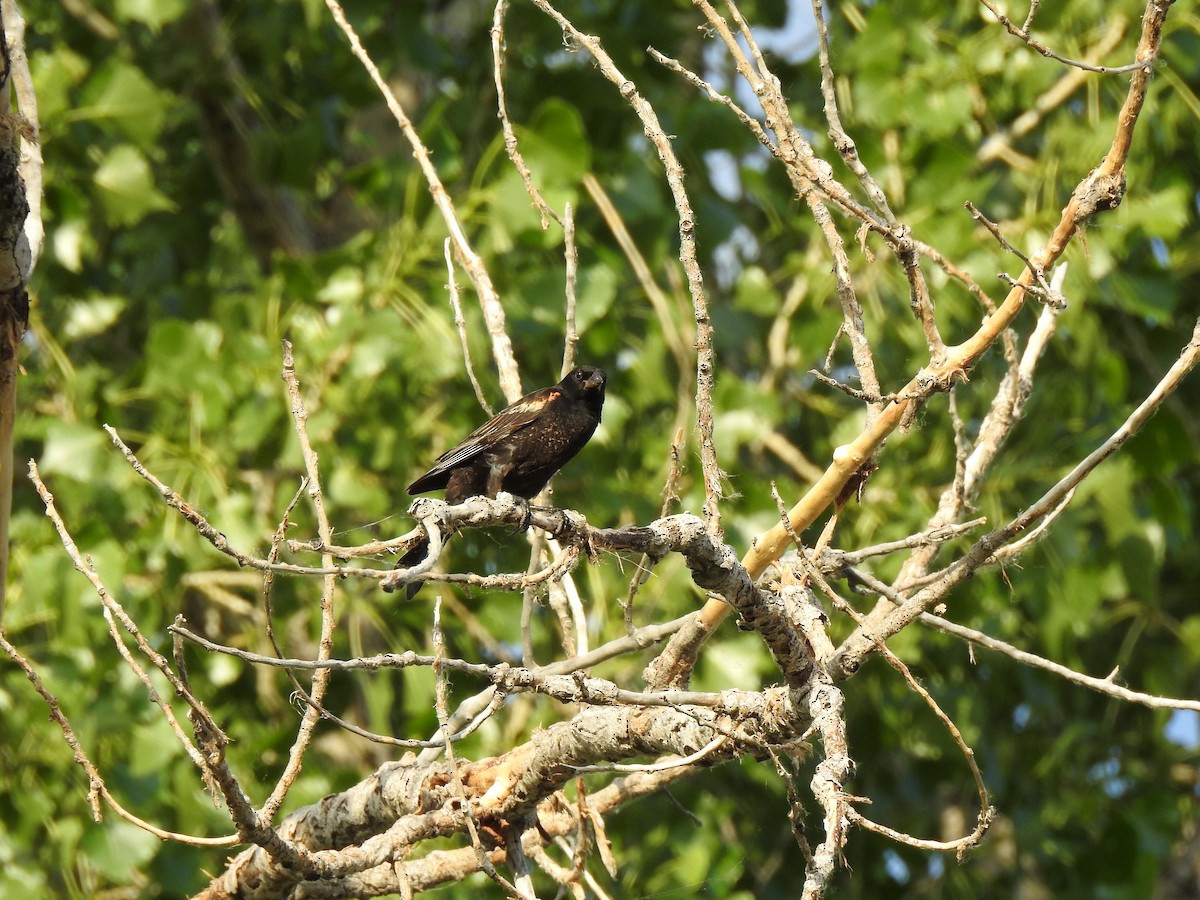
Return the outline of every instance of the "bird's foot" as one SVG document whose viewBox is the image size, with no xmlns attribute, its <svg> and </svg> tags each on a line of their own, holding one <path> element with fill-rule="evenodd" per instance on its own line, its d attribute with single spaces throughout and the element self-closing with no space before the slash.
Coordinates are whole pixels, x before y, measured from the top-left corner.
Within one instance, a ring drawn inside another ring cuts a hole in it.
<svg viewBox="0 0 1200 900">
<path fill-rule="evenodd" d="M 523 498 L 519 498 L 523 515 L 521 524 L 519 530 L 523 532 L 529 529 L 532 524 L 532 507 L 528 499 Z"/>
</svg>

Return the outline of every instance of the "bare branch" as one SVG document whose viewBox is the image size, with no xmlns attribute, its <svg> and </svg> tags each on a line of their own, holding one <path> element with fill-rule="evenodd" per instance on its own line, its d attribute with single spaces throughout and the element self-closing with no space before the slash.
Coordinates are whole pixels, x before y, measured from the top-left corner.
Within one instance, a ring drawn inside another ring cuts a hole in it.
<svg viewBox="0 0 1200 900">
<path fill-rule="evenodd" d="M 837 498 L 846 484 L 898 426 L 916 411 L 923 399 L 947 388 L 961 378 L 993 342 L 1002 335 L 1023 307 L 1026 294 L 1024 286 L 1033 283 L 1033 273 L 1027 267 L 1004 301 L 965 342 L 948 349 L 944 359 L 922 370 L 898 393 L 899 399 L 887 408 L 853 440 L 835 450 L 832 462 L 822 477 L 789 512 L 791 527 L 798 532 L 808 527 Z M 1145 100 L 1149 77 L 1148 69 L 1141 68 L 1134 72 L 1124 105 L 1117 117 L 1112 144 L 1103 161 L 1078 184 L 1049 239 L 1039 252 L 1029 258 L 1044 270 L 1057 261 L 1084 220 L 1118 205 L 1124 193 L 1124 169 L 1137 119 Z M 723 605 L 710 601 L 701 611 L 694 624 L 677 635 L 668 649 L 679 659 L 690 658 L 728 613 Z M 742 561 L 753 578 L 758 576 L 778 557 L 790 540 L 782 523 L 756 538 Z M 1149 0 L 1137 53 L 1138 60 L 1154 60 L 1162 39 L 1163 24 L 1170 4 L 1167 0 Z M 868 645 L 859 640 L 857 648 L 865 652 Z"/>
<path fill-rule="evenodd" d="M 1197 319 L 1191 338 L 1178 359 L 1147 397 L 1112 435 L 1036 501 L 1005 525 L 979 540 L 966 554 L 951 565 L 929 586 L 923 589 L 898 608 L 877 608 L 862 627 L 839 647 L 840 667 L 844 675 L 855 671 L 876 640 L 885 640 L 942 599 L 948 592 L 978 568 L 993 559 L 997 551 L 1023 531 L 1058 508 L 1064 497 L 1078 486 L 1100 463 L 1118 450 L 1154 413 L 1200 359 L 1200 319 Z"/>
<path fill-rule="evenodd" d="M 444 253 L 447 270 L 447 284 L 449 301 L 452 309 L 454 324 L 459 335 L 465 368 L 478 402 L 489 418 L 495 415 L 495 411 L 488 402 L 475 373 L 470 352 L 465 319 L 460 302 L 459 291 L 454 275 L 453 259 L 451 252 L 451 242 L 448 237 L 444 242 Z"/>
<path fill-rule="evenodd" d="M 1018 116 L 1008 127 L 990 135 L 978 149 L 977 158 L 984 162 L 1001 159 L 1014 168 L 1027 169 L 1033 165 L 1033 161 L 1017 153 L 1012 143 L 1032 132 L 1048 113 L 1065 103 L 1088 79 L 1088 70 L 1076 67 L 1067 69 L 1055 84 L 1035 100 L 1031 107 Z M 1092 59 L 1099 59 L 1111 52 L 1117 47 L 1125 36 L 1129 23 L 1127 18 L 1111 10 L 1108 28 L 1088 55 Z M 1028 22 L 1022 30 L 1028 32 L 1029 26 Z M 1037 4 L 1033 3 L 1031 7 L 1031 15 Z"/>
<path fill-rule="evenodd" d="M 637 708 L 587 708 L 569 722 L 560 722 L 535 733 L 528 743 L 496 758 L 460 764 L 457 769 L 477 820 L 484 824 L 518 820 L 537 811 L 540 822 L 544 818 L 538 806 L 573 776 L 570 768 L 628 756 L 687 754 L 723 735 L 731 738 L 709 755 L 708 763 L 735 758 L 740 746 L 789 742 L 791 736 L 802 732 L 806 714 L 790 705 L 786 691 L 775 689 L 761 694 L 760 716 L 736 721 L 701 707 L 665 708 L 650 721 Z M 421 841 L 462 831 L 466 823 L 461 813 L 454 813 L 452 777 L 447 763 L 420 764 L 404 761 L 387 764 L 351 790 L 325 799 L 319 805 L 298 810 L 281 825 L 281 834 L 306 847 L 305 862 L 351 875 L 388 863 Z M 267 849 L 254 848 L 239 855 L 200 897 L 209 900 L 237 896 L 248 900 L 275 897 L 304 877 L 296 868 L 280 864 Z M 629 779 L 652 779 L 646 785 L 685 774 L 690 767 L 677 767 L 667 771 L 629 775 Z M 588 802 L 601 804 L 596 795 Z M 317 846 L 342 848 L 327 851 Z"/>
<path fill-rule="evenodd" d="M 1036 4 L 1032 6 L 1025 25 L 1020 28 L 1003 14 L 992 0 L 979 0 L 1008 32 L 1021 40 L 1032 49 L 1045 57 L 1084 71 L 1105 74 L 1117 74 L 1129 72 L 1145 72 L 1153 65 L 1154 57 L 1145 58 L 1140 53 L 1134 62 L 1116 67 L 1097 65 L 1068 58 L 1057 53 L 1044 44 L 1033 38 L 1029 31 Z"/>
<path fill-rule="evenodd" d="M 452 202 L 442 183 L 428 151 L 398 99 L 363 46 L 338 0 L 325 0 L 335 22 L 349 41 L 351 51 L 360 61 L 383 97 L 394 118 L 413 149 L 413 154 L 429 187 L 429 193 L 446 224 L 456 252 L 476 290 L 492 342 L 493 356 L 498 370 L 501 389 L 509 403 L 515 402 L 523 393 L 511 340 L 507 334 L 505 313 L 486 267 L 471 245 L 459 221 Z"/>
<path fill-rule="evenodd" d="M 576 292 L 578 265 L 578 252 L 575 239 L 575 224 L 574 209 L 571 204 L 566 203 L 562 220 L 564 236 L 565 274 L 565 295 L 566 301 L 564 323 L 564 353 L 561 374 L 564 378 L 575 366 L 575 350 L 580 338 L 576 328 Z"/>
<path fill-rule="evenodd" d="M 919 618 L 921 622 L 943 632 L 1009 657 L 1025 665 L 1053 673 L 1071 682 L 1124 701 L 1152 708 L 1175 709 L 1200 711 L 1200 700 L 1192 700 L 1157 696 L 1131 690 L 1114 682 L 1115 671 L 1103 679 L 1089 676 L 1052 661 L 1023 650 L 975 629 L 963 626 L 931 613 L 922 613 Z"/>
<path fill-rule="evenodd" d="M 876 649 L 905 680 L 910 689 L 917 693 L 947 729 L 966 761 L 974 780 L 980 803 L 980 809 L 976 828 L 966 836 L 938 847 L 929 846 L 924 842 L 876 824 L 849 808 L 845 813 L 857 823 L 872 830 L 878 830 L 902 842 L 933 849 L 956 850 L 961 861 L 966 850 L 978 844 L 989 829 L 996 813 L 990 803 L 987 789 L 975 759 L 974 751 L 967 745 L 958 728 L 929 693 L 912 674 L 908 667 L 888 648 L 882 639 L 876 639 Z M 865 619 L 838 595 L 819 573 L 810 568 L 808 572 L 824 593 L 836 606 L 856 621 L 861 629 Z M 836 655 L 831 653 L 825 658 L 833 661 Z M 806 601 L 815 606 L 815 601 Z"/>
<path fill-rule="evenodd" d="M 0 633 L 0 649 L 19 666 L 37 692 L 48 705 L 50 718 L 59 726 L 67 745 L 71 748 L 75 762 L 85 771 L 89 784 L 88 798 L 94 821 L 102 821 L 102 809 L 99 802 L 100 797 L 122 818 L 139 828 L 163 840 L 169 840 L 196 846 L 229 846 L 240 842 L 238 834 L 219 837 L 202 837 L 165 831 L 127 811 L 109 792 L 99 772 L 88 757 L 56 698 L 44 685 L 29 661 Z"/>
<path fill-rule="evenodd" d="M 194 696 L 172 668 L 168 660 L 154 649 L 138 627 L 104 585 L 95 569 L 79 550 L 57 510 L 53 496 L 43 482 L 35 462 L 30 459 L 29 466 L 30 477 L 63 544 L 76 569 L 88 579 L 102 603 L 113 639 L 144 685 L 151 700 L 157 705 L 188 756 L 202 773 L 208 773 L 208 764 L 200 750 L 186 737 L 170 705 L 160 695 L 142 668 L 133 661 L 112 622 L 115 618 L 133 639 L 138 649 L 166 678 L 178 696 L 184 699 L 196 715 L 197 719 L 212 723 L 212 718 L 202 702 Z M 230 740 L 213 725 L 216 740 L 223 747 Z"/>
<path fill-rule="evenodd" d="M 534 183 L 532 173 L 520 152 L 519 143 L 509 116 L 504 81 L 505 53 L 504 21 L 508 6 L 508 0 L 497 0 L 493 15 L 493 24 L 490 32 L 493 58 L 493 77 L 497 92 L 497 107 L 504 137 L 505 151 L 521 178 L 526 191 L 539 213 L 542 230 L 548 228 L 550 218 L 562 224 L 558 215 L 546 202 Z M 571 367 L 564 367 L 564 375 Z"/>
<path fill-rule="evenodd" d="M 444 636 L 441 628 L 440 611 L 440 599 L 435 601 L 432 628 L 432 638 L 435 652 L 432 662 L 435 673 L 435 707 L 450 775 L 449 779 L 452 791 L 465 813 L 465 824 L 482 871 L 511 895 L 516 893 L 523 897 L 528 896 L 524 891 L 518 892 L 516 888 L 499 874 L 492 865 L 481 843 L 478 831 L 478 824 L 472 811 L 454 754 L 452 736 L 448 721 L 447 698 L 447 681 L 444 667 L 440 664 L 445 653 Z"/>
<path fill-rule="evenodd" d="M 533 0 L 534 4 L 554 20 L 574 43 L 588 50 L 596 61 L 602 74 L 616 87 L 642 122 L 646 134 L 658 152 L 678 215 L 680 243 L 680 259 L 686 275 L 693 306 L 696 331 L 696 407 L 702 466 L 706 495 L 704 510 L 705 521 L 713 534 L 719 536 L 721 532 L 719 502 L 721 495 L 721 474 L 713 441 L 712 395 L 714 386 L 715 368 L 712 344 L 712 329 L 695 240 L 695 218 L 684 183 L 684 172 L 654 109 L 638 92 L 635 84 L 624 76 L 596 38 L 581 32 L 547 0 Z"/>
<path fill-rule="evenodd" d="M 291 342 L 284 340 L 283 345 L 283 360 L 282 375 L 290 400 L 290 408 L 305 464 L 307 490 L 316 515 L 318 536 L 324 545 L 332 543 L 333 531 L 324 505 L 317 454 L 311 445 L 307 430 L 307 412 L 296 375 Z M 320 717 L 316 709 L 323 703 L 328 684 L 328 671 L 315 669 L 309 691 L 311 703 L 306 709 L 289 752 L 288 764 L 276 787 L 264 805 L 263 818 L 270 821 L 278 810 L 302 765 L 303 758 Z M 321 627 L 318 645 L 318 660 L 331 656 L 335 628 L 334 601 L 337 583 L 333 574 L 323 577 L 321 600 Z M 333 568 L 333 557 L 327 550 L 322 556 L 322 568 Z"/>
</svg>

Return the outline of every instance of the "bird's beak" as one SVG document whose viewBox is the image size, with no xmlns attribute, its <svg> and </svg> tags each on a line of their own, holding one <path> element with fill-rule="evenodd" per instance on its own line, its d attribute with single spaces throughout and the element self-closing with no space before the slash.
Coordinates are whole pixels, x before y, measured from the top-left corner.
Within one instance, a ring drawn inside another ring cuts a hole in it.
<svg viewBox="0 0 1200 900">
<path fill-rule="evenodd" d="M 584 383 L 585 390 L 590 390 L 603 389 L 605 385 L 605 377 L 599 373 L 592 373 Z"/>
</svg>

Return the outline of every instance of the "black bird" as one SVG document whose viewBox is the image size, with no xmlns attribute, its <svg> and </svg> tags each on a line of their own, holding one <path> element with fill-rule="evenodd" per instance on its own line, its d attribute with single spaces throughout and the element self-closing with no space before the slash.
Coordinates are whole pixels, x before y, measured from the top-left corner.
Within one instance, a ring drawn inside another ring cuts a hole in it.
<svg viewBox="0 0 1200 900">
<path fill-rule="evenodd" d="M 603 370 L 586 365 L 573 369 L 556 385 L 533 391 L 499 413 L 438 459 L 432 468 L 408 487 L 408 494 L 415 495 L 444 487 L 446 502 L 458 503 L 472 496 L 495 496 L 500 490 L 531 500 L 558 470 L 577 454 L 588 441 L 600 422 L 607 377 Z"/>
<path fill-rule="evenodd" d="M 502 491 L 531 500 L 561 468 L 579 452 L 594 433 L 600 421 L 607 378 L 604 370 L 587 365 L 573 369 L 557 384 L 530 392 L 467 436 L 462 442 L 442 455 L 429 470 L 406 489 L 411 496 L 444 488 L 447 503 L 459 503 L 473 496 L 493 496 Z M 408 551 L 398 562 L 396 568 L 407 568 L 419 562 L 429 550 L 426 541 Z M 421 586 L 417 581 L 406 586 L 410 599 Z"/>
</svg>

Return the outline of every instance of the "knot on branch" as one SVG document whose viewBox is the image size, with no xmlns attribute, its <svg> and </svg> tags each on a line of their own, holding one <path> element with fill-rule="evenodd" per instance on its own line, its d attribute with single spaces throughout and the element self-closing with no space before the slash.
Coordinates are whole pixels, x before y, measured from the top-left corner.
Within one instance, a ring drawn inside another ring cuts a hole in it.
<svg viewBox="0 0 1200 900">
<path fill-rule="evenodd" d="M 1075 192 L 1075 225 L 1099 213 L 1114 209 L 1121 203 L 1126 189 L 1126 175 L 1123 167 L 1111 173 L 1092 172 L 1080 183 Z"/>
<path fill-rule="evenodd" d="M 965 382 L 969 380 L 967 367 L 961 363 L 952 363 L 939 367 L 927 367 L 918 372 L 915 380 L 921 393 L 915 397 L 910 396 L 909 399 L 922 400 L 932 393 L 947 392 L 955 383 L 960 381 Z"/>
</svg>

